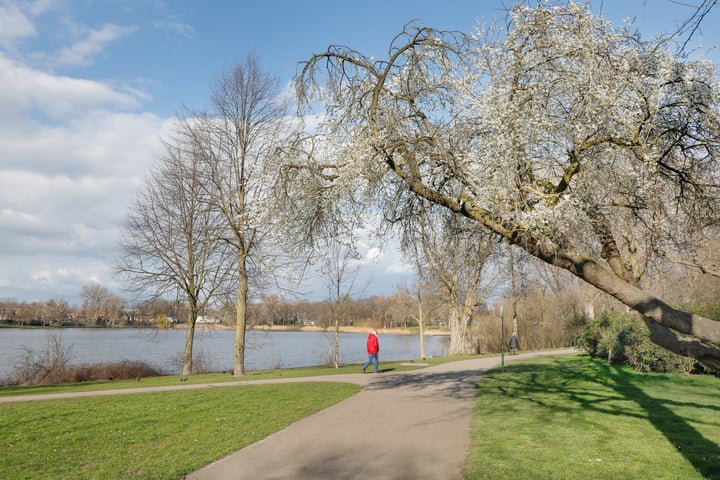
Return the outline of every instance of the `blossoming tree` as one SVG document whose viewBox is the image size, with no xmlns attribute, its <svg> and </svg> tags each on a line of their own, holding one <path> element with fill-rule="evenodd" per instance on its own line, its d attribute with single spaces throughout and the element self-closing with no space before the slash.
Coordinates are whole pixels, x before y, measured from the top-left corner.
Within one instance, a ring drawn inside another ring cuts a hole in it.
<svg viewBox="0 0 720 480">
<path fill-rule="evenodd" d="M 392 219 L 412 218 L 429 202 L 462 216 L 547 263 L 566 270 L 624 303 L 642 316 L 655 343 L 678 354 L 694 357 L 710 368 L 720 369 L 720 323 L 678 310 L 643 288 L 643 280 L 658 260 L 692 251 L 718 224 L 720 123 L 718 116 L 717 80 L 712 63 L 674 53 L 664 38 L 645 41 L 627 27 L 616 28 L 581 5 L 562 6 L 515 7 L 509 12 L 505 29 L 492 27 L 469 35 L 410 25 L 391 42 L 387 58 L 378 60 L 346 47 L 334 46 L 306 62 L 297 78 L 298 92 L 305 101 L 324 100 L 326 116 L 305 146 L 323 144 L 324 148 L 307 149 L 293 158 L 295 180 L 314 185 L 322 195 L 297 197 L 313 203 L 347 195 L 373 199 L 373 206 Z"/>
</svg>

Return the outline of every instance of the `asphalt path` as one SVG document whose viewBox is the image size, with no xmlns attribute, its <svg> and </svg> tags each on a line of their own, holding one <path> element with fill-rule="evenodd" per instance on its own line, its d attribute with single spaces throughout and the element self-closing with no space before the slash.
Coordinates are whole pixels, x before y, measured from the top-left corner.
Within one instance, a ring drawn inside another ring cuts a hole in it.
<svg viewBox="0 0 720 480">
<path fill-rule="evenodd" d="M 287 382 L 328 381 L 360 384 L 364 388 L 357 394 L 341 402 L 303 419 L 270 436 L 187 475 L 186 480 L 357 480 L 361 479 L 386 480 L 462 480 L 462 468 L 470 446 L 471 423 L 474 415 L 474 399 L 480 376 L 489 369 L 500 365 L 501 357 L 489 357 L 445 363 L 413 371 L 388 372 L 374 373 L 363 373 L 300 378 L 229 382 L 36 395 L 0 397 L 0 403 L 125 394 Z M 578 353 L 571 349 L 505 355 L 505 363 L 540 356 Z"/>
<path fill-rule="evenodd" d="M 353 480 L 357 479 L 392 480 L 459 480 L 463 478 L 462 467 L 470 447 L 471 424 L 474 414 L 474 399 L 479 379 L 486 370 L 501 365 L 499 356 L 446 363 L 411 372 L 342 375 L 322 378 L 328 381 L 340 381 L 365 385 L 359 393 L 337 404 L 305 418 L 274 434 L 186 476 L 186 480 L 322 480 Z M 574 350 L 555 350 L 505 356 L 506 363 L 536 356 L 578 353 Z M 315 377 L 303 381 L 322 379 Z"/>
</svg>

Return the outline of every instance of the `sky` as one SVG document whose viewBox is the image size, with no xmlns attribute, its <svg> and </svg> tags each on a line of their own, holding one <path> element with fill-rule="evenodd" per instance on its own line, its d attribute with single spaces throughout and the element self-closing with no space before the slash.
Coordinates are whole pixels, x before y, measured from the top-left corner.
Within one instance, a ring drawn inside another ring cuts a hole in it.
<svg viewBox="0 0 720 480">
<path fill-rule="evenodd" d="M 333 0 L 0 0 L 0 298 L 32 302 L 59 298 L 79 306 L 81 286 L 99 284 L 124 297 L 123 285 L 113 276 L 108 262 L 117 255 L 117 240 L 129 206 L 162 151 L 161 140 L 169 135 L 175 115 L 186 107 L 204 108 L 210 87 L 216 76 L 252 52 L 283 83 L 290 83 L 298 63 L 332 45 L 345 45 L 378 58 L 383 57 L 392 38 L 414 19 L 434 28 L 471 32 L 475 26 L 502 17 L 511 0 L 368 0 L 348 2 Z M 608 0 L 591 2 L 591 9 L 619 25 L 626 18 L 633 18 L 644 36 L 672 30 L 689 14 L 688 7 L 674 0 Z M 362 262 L 358 280 L 363 296 L 388 295 L 412 276 L 392 245 L 361 245 Z M 720 35 L 710 27 L 720 24 L 720 7 L 714 10 L 694 39 L 706 48 L 720 43 Z M 323 279 L 313 279 L 306 289 L 312 299 L 324 299 Z"/>
</svg>

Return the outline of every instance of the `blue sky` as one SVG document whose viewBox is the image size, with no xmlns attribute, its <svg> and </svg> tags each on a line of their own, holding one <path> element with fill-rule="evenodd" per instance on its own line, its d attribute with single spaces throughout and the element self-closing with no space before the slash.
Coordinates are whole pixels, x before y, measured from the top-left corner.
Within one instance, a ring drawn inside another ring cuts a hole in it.
<svg viewBox="0 0 720 480">
<path fill-rule="evenodd" d="M 416 19 L 431 27 L 469 32 L 479 23 L 502 17 L 512 1 L 478 0 L 369 0 L 348 2 L 323 0 L 166 0 L 0 0 L 0 297 L 29 301 L 62 298 L 79 305 L 80 286 L 97 282 L 122 295 L 121 286 L 112 278 L 106 261 L 114 256 L 117 236 L 129 204 L 161 149 L 159 140 L 168 133 L 174 117 L 184 104 L 198 109 L 205 103 L 211 82 L 220 72 L 251 52 L 284 83 L 291 81 L 298 63 L 332 44 L 342 44 L 381 58 L 393 37 L 409 22 Z M 592 10 L 618 24 L 628 17 L 633 17 L 644 36 L 671 30 L 690 13 L 687 7 L 671 0 L 606 0 L 591 2 Z M 366 258 L 360 281 L 365 295 L 388 294 L 409 277 L 396 252 L 365 245 L 361 252 Z M 707 48 L 720 42 L 711 26 L 720 24 L 718 7 L 695 38 Z M 315 296 L 322 298 L 323 289 L 317 286 Z"/>
</svg>

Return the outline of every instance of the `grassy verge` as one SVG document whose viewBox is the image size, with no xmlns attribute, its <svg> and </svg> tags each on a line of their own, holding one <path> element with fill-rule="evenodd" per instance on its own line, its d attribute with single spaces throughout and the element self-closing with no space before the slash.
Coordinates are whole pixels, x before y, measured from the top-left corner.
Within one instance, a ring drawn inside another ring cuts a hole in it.
<svg viewBox="0 0 720 480">
<path fill-rule="evenodd" d="M 355 365 L 344 365 L 337 369 L 326 366 L 256 371 L 250 371 L 243 377 L 234 377 L 228 373 L 195 374 L 190 376 L 174 375 L 154 377 L 144 377 L 138 381 L 128 380 L 122 380 L 87 382 L 74 384 L 40 385 L 16 387 L 0 387 L 0 397 L 8 396 L 90 391 L 116 389 L 147 387 L 178 385 L 183 377 L 183 384 L 199 384 L 257 380 L 306 377 L 360 373 L 361 365 Z M 391 371 L 395 372 L 413 370 L 423 367 L 427 364 L 434 364 L 463 359 L 472 357 L 443 357 L 414 362 L 380 362 L 380 369 L 384 371 Z"/>
<path fill-rule="evenodd" d="M 627 368 L 614 366 L 581 355 L 512 363 L 503 372 L 492 370 L 480 380 L 473 434 L 473 447 L 466 466 L 467 480 L 518 478 L 582 480 L 599 479 L 720 479 L 720 379 L 711 377 L 686 377 L 674 375 L 639 375 Z"/>
<path fill-rule="evenodd" d="M 9 480 L 28 479 L 178 479 L 208 463 L 239 449 L 285 427 L 295 421 L 340 401 L 357 392 L 360 387 L 351 384 L 312 382 L 299 384 L 280 384 L 103 397 L 51 400 L 3 405 L 0 409 L 0 478 Z"/>
</svg>

